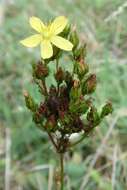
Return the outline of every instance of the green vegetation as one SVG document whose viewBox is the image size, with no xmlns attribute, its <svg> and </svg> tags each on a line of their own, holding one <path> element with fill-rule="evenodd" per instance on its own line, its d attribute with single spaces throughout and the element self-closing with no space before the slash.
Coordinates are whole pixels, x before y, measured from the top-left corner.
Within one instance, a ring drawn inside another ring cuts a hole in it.
<svg viewBox="0 0 127 190">
<path fill-rule="evenodd" d="M 30 190 L 54 190 L 52 186 L 52 181 L 54 176 L 53 172 L 57 164 L 58 160 L 54 160 L 55 154 L 52 147 L 49 143 L 48 137 L 37 129 L 31 119 L 31 115 L 26 108 L 23 96 L 23 90 L 27 89 L 39 102 L 40 98 L 38 90 L 33 84 L 31 73 L 31 64 L 35 62 L 39 56 L 39 49 L 27 50 L 19 44 L 19 40 L 27 36 L 31 31 L 29 27 L 28 20 L 31 15 L 37 16 L 43 19 L 48 20 L 58 15 L 65 14 L 76 27 L 80 34 L 81 40 L 85 40 L 87 44 L 87 62 L 92 70 L 97 76 L 98 83 L 96 91 L 92 97 L 96 99 L 99 106 L 108 99 L 112 101 L 114 109 L 113 113 L 98 129 L 92 134 L 92 138 L 87 139 L 83 144 L 77 146 L 75 151 L 69 152 L 66 157 L 66 165 L 65 172 L 69 175 L 65 177 L 67 186 L 65 190 L 85 190 L 89 190 L 93 189 L 100 190 L 123 190 L 127 189 L 127 154 L 126 149 L 127 137 L 127 97 L 126 99 L 127 89 L 126 85 L 127 77 L 127 40 L 127 19 L 126 8 L 121 11 L 118 15 L 110 19 L 106 23 L 106 18 L 126 2 L 122 0 L 57 0 L 53 1 L 49 0 L 14 0 L 13 3 L 5 4 L 0 2 L 0 88 L 1 86 L 0 95 L 0 189 L 4 190 L 4 177 L 9 185 L 10 189 L 17 190 L 17 189 Z M 65 59 L 64 67 L 68 68 L 67 60 Z M 10 185 L 7 181 L 11 170 L 10 181 Z M 48 84 L 50 85 L 52 78 L 49 78 Z M 12 142 L 9 147 L 9 140 Z M 50 66 L 54 69 L 52 63 Z M 10 163 L 7 158 L 11 159 Z"/>
</svg>

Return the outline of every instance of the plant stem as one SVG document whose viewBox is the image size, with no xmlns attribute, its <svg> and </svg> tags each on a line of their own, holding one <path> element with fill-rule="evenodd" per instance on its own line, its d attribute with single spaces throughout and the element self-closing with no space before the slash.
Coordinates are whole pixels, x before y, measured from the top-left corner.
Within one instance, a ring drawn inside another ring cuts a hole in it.
<svg viewBox="0 0 127 190">
<path fill-rule="evenodd" d="M 56 62 L 56 70 L 57 72 L 59 65 L 59 61 L 57 57 Z"/>
<path fill-rule="evenodd" d="M 65 190 L 63 189 L 64 187 L 64 163 L 63 159 L 64 159 L 62 152 L 60 155 L 60 176 L 61 174 L 60 179 L 60 186 L 61 184 L 60 190 Z"/>
<path fill-rule="evenodd" d="M 49 132 L 48 134 L 50 139 L 52 143 L 56 149 L 57 151 L 57 145 L 54 140 L 51 134 Z"/>
<path fill-rule="evenodd" d="M 48 93 L 47 88 L 45 82 L 45 80 L 42 80 L 42 84 L 44 89 L 45 95 L 48 96 Z"/>
</svg>

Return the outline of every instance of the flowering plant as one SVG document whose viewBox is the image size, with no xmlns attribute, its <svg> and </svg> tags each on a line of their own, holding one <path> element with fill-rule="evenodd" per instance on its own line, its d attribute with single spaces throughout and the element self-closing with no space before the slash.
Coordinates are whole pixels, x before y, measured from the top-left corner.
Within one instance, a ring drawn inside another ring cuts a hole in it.
<svg viewBox="0 0 127 190">
<path fill-rule="evenodd" d="M 38 87 L 43 99 L 38 105 L 32 96 L 27 92 L 24 93 L 27 108 L 31 111 L 34 122 L 39 129 L 45 131 L 48 135 L 51 141 L 57 152 L 60 156 L 60 164 L 61 168 L 60 177 L 60 189 L 63 190 L 64 186 L 64 164 L 63 160 L 65 152 L 70 150 L 73 147 L 84 140 L 86 138 L 88 138 L 89 134 L 100 124 L 105 116 L 112 112 L 112 106 L 110 102 L 107 102 L 102 108 L 99 113 L 97 109 L 94 105 L 90 96 L 94 92 L 96 88 L 97 82 L 96 75 L 89 73 L 89 67 L 86 61 L 86 44 L 82 44 L 79 42 L 79 38 L 76 32 L 67 24 L 67 19 L 63 16 L 61 16 L 56 18 L 53 22 L 46 25 L 38 18 L 34 17 L 30 18 L 30 24 L 38 33 L 20 42 L 27 47 L 34 47 L 40 44 L 41 48 L 41 60 L 36 63 L 38 64 L 33 64 L 33 78 Z M 70 51 L 68 53 L 68 57 L 72 63 L 74 69 L 71 71 L 63 69 L 60 65 L 60 61 L 63 57 L 62 50 Z M 54 74 L 54 78 L 56 82 L 56 85 L 52 85 L 48 88 L 45 81 L 50 74 L 49 64 L 51 61 L 55 62 L 56 68 Z M 79 139 L 76 141 L 72 141 L 72 137 L 74 133 L 79 134 Z"/>
</svg>

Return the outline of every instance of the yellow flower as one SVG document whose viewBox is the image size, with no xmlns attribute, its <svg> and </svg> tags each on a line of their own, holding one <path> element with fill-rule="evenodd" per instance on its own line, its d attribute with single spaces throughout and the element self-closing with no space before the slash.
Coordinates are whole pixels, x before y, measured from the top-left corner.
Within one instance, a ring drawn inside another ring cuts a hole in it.
<svg viewBox="0 0 127 190">
<path fill-rule="evenodd" d="M 52 44 L 56 46 L 61 49 L 68 51 L 71 51 L 73 47 L 73 44 L 67 40 L 60 36 L 57 35 L 62 32 L 66 26 L 68 21 L 66 17 L 62 16 L 59 16 L 51 23 L 47 25 L 44 24 L 39 18 L 35 17 L 31 17 L 29 21 L 30 24 L 32 28 L 38 32 L 38 33 L 31 36 L 25 39 L 20 41 L 21 43 L 22 44 L 27 47 L 35 47 L 40 44 L 41 52 L 41 57 L 44 59 L 50 58 L 53 54 L 53 51 Z"/>
</svg>

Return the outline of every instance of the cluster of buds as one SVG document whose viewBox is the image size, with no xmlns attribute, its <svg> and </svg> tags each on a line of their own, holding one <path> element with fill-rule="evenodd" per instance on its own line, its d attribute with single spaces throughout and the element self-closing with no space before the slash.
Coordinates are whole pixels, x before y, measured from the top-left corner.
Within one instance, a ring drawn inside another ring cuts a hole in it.
<svg viewBox="0 0 127 190">
<path fill-rule="evenodd" d="M 25 93 L 25 99 L 27 108 L 31 111 L 33 116 L 33 120 L 40 129 L 48 133 L 54 143 L 56 147 L 57 151 L 63 153 L 68 150 L 71 145 L 70 140 L 70 136 L 75 133 L 83 132 L 83 133 L 86 138 L 94 128 L 99 125 L 103 118 L 112 112 L 112 106 L 110 102 L 108 102 L 103 106 L 101 111 L 99 113 L 97 109 L 93 104 L 92 99 L 90 95 L 95 91 L 97 83 L 96 75 L 89 73 L 89 68 L 86 62 L 86 44 L 81 45 L 79 42 L 79 38 L 77 35 L 76 31 L 71 31 L 69 26 L 63 33 L 63 37 L 65 34 L 73 44 L 72 56 L 68 55 L 73 63 L 73 71 L 69 72 L 64 69 L 58 65 L 58 61 L 62 58 L 62 53 L 60 49 L 58 52 L 57 47 L 54 52 L 54 56 L 48 60 L 44 61 L 42 60 L 37 63 L 33 65 L 33 76 L 34 80 L 38 86 L 43 100 L 38 105 L 34 99 L 27 93 Z M 46 78 L 50 75 L 50 71 L 48 66 L 49 62 L 56 60 L 57 64 L 56 69 L 54 74 L 54 78 L 56 81 L 56 86 L 52 85 L 48 88 L 46 85 Z"/>
</svg>

